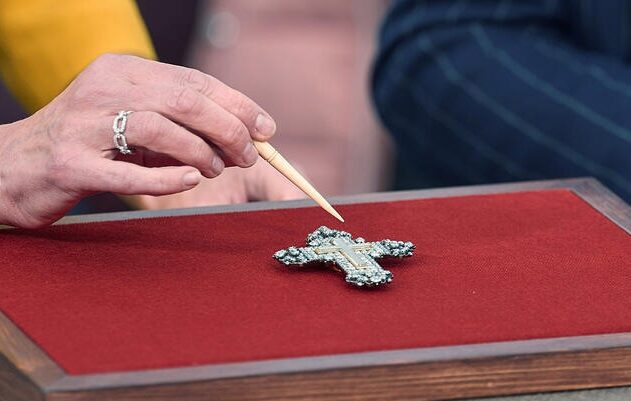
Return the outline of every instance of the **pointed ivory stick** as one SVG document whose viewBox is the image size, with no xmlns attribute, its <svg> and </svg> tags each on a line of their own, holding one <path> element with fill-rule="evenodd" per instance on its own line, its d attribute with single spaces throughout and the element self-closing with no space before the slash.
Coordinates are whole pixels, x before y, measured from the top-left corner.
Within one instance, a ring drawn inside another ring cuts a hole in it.
<svg viewBox="0 0 631 401">
<path fill-rule="evenodd" d="M 261 157 L 269 163 L 313 200 L 320 206 L 340 221 L 345 222 L 341 216 L 326 200 L 292 165 L 271 145 L 266 142 L 253 141 L 254 145 Z"/>
</svg>

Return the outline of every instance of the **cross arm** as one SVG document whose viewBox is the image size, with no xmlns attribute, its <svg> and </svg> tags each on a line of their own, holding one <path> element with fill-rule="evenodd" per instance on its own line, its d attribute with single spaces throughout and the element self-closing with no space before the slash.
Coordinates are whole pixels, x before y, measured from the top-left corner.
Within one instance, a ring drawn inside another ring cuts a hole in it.
<svg viewBox="0 0 631 401">
<path fill-rule="evenodd" d="M 277 260 L 282 263 L 286 265 L 303 265 L 311 262 L 320 261 L 327 261 L 327 256 L 318 254 L 314 252 L 313 248 L 307 247 L 288 247 L 290 248 L 279 250 L 272 256 Z"/>
<path fill-rule="evenodd" d="M 400 257 L 405 257 L 412 256 L 415 246 L 413 243 L 386 239 L 378 242 L 372 242 L 373 246 L 369 254 L 372 258 L 379 258 L 387 256 Z"/>
</svg>

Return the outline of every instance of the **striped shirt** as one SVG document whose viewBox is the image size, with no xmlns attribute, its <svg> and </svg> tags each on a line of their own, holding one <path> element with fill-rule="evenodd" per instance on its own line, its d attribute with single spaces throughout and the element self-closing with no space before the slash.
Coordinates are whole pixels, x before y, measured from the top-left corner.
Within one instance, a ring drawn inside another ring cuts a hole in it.
<svg viewBox="0 0 631 401">
<path fill-rule="evenodd" d="M 631 3 L 624 0 L 458 0 L 394 1 L 382 26 L 379 49 L 373 70 L 372 89 L 378 113 L 396 141 L 399 159 L 399 188 L 406 188 L 583 176 L 595 176 L 627 201 L 631 201 L 631 67 Z"/>
</svg>

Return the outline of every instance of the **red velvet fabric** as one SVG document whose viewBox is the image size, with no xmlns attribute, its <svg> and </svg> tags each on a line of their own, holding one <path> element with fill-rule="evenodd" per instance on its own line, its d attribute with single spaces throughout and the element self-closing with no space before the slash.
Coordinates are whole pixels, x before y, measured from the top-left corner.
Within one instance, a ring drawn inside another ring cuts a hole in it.
<svg viewBox="0 0 631 401">
<path fill-rule="evenodd" d="M 34 232 L 16 230 L 0 232 L 0 309 L 69 373 L 79 374 L 384 350 L 631 331 L 631 237 L 569 191 L 556 190 L 522 193 L 339 206 L 348 223 L 339 225 L 318 208 L 279 210 L 60 226 Z M 292 245 L 302 245 L 307 234 L 324 223 L 370 240 L 388 238 L 415 242 L 418 250 L 412 258 L 384 263 L 395 275 L 391 285 L 377 290 L 358 290 L 346 284 L 341 274 L 319 266 L 308 268 L 288 268 L 271 259 L 274 251 Z"/>
</svg>

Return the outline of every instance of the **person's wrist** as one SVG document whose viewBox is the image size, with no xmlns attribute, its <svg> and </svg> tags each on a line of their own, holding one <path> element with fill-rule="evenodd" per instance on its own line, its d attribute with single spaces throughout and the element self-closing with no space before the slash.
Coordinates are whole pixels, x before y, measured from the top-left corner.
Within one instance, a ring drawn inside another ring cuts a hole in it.
<svg viewBox="0 0 631 401">
<path fill-rule="evenodd" d="M 12 194 L 8 185 L 9 180 L 16 183 L 16 177 L 11 175 L 16 173 L 12 168 L 12 163 L 16 156 L 13 149 L 17 139 L 26 137 L 27 130 L 31 129 L 32 117 L 31 117 L 8 124 L 0 124 L 0 225 L 16 226 L 20 226 L 22 222 L 20 211 L 16 205 L 15 198 Z"/>
<path fill-rule="evenodd" d="M 7 158 L 7 144 L 10 140 L 11 132 L 10 126 L 11 126 L 17 123 L 0 125 L 0 226 L 5 225 L 11 225 L 10 217 L 14 206 L 9 197 L 6 191 L 6 187 L 5 183 L 6 179 L 6 170 L 7 166 L 5 165 Z"/>
</svg>

